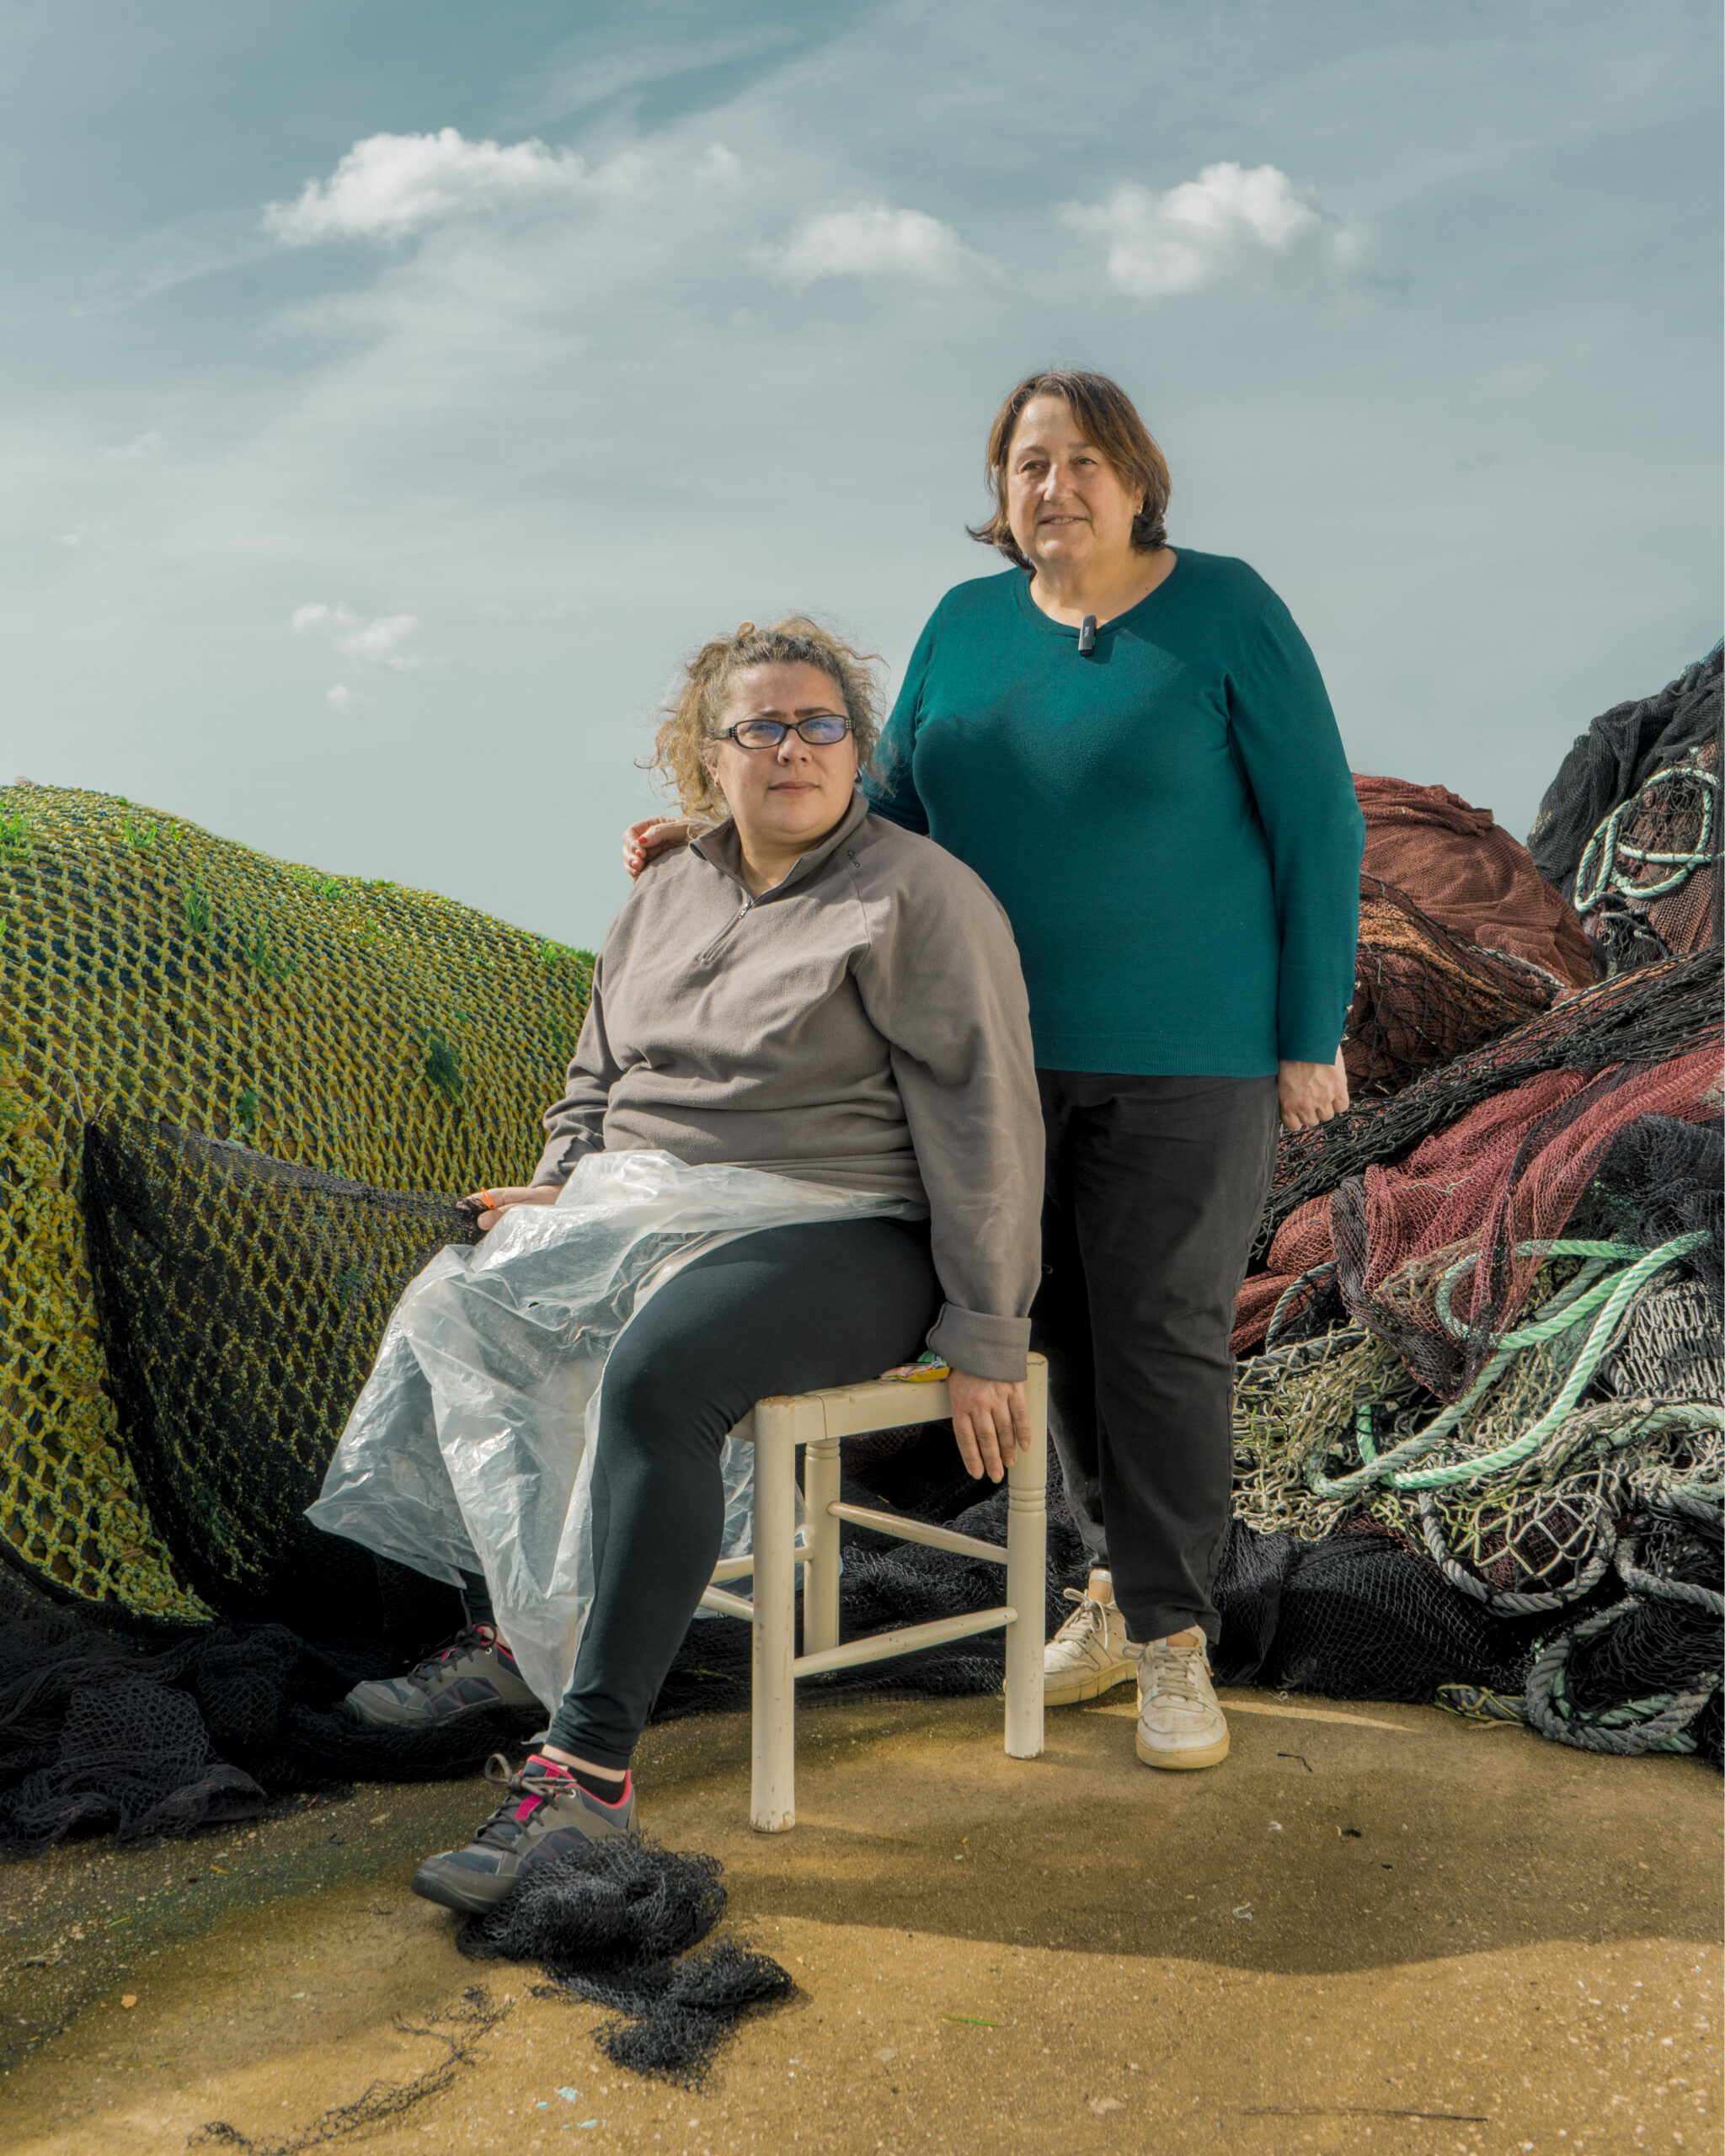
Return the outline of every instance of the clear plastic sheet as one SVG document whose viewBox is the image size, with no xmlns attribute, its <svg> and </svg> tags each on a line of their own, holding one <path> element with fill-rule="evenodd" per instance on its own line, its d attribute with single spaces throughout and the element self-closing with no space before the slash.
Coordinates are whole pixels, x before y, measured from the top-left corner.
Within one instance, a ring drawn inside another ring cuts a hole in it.
<svg viewBox="0 0 1725 2156">
<path fill-rule="evenodd" d="M 591 1588 L 589 1486 L 605 1361 L 634 1311 L 689 1261 L 737 1237 L 777 1227 L 863 1217 L 920 1218 L 920 1209 L 898 1198 L 849 1192 L 738 1166 L 689 1166 L 664 1151 L 623 1151 L 585 1156 L 552 1208 L 515 1208 L 477 1246 L 442 1250 L 403 1294 L 308 1517 L 319 1527 L 454 1585 L 462 1572 L 481 1572 L 525 1680 L 551 1711 L 566 1690 Z M 723 1556 L 746 1555 L 750 1540 L 754 1448 L 728 1439 L 722 1460 L 726 1502 Z"/>
</svg>

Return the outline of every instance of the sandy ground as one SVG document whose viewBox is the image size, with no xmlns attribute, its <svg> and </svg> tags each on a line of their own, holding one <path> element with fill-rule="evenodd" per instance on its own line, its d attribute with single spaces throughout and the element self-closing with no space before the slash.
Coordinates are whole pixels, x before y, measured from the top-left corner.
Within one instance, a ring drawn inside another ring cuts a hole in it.
<svg viewBox="0 0 1725 2156">
<path fill-rule="evenodd" d="M 1135 1762 L 1130 1696 L 1052 1715 L 1044 1760 L 1006 1760 L 995 1702 L 820 1708 L 801 1719 L 798 1828 L 772 1838 L 747 1830 L 746 1726 L 731 1716 L 652 1732 L 641 1759 L 643 1825 L 669 1845 L 713 1850 L 726 1865 L 729 1932 L 776 1955 L 798 1985 L 789 2004 L 749 2020 L 698 2095 L 617 2073 L 594 2047 L 595 2009 L 533 1992 L 533 1969 L 466 1961 L 453 1948 L 454 1921 L 406 1892 L 417 1855 L 464 1838 L 489 1806 L 482 1785 L 366 1786 L 350 1801 L 142 1852 L 84 1843 L 0 1874 L 0 2146 L 20 2156 L 122 2156 L 200 2148 L 651 2151 L 654 2156 L 836 2152 L 1361 2152 L 1403 2156 L 1717 2149 L 1721 1803 L 1717 1779 L 1690 1759 L 1602 1760 L 1422 1709 L 1349 1705 L 1232 1693 L 1233 1758 L 1214 1774 L 1156 1774 Z M 357 2142 L 328 2116 L 377 2085 L 421 2083 L 426 2092 Z"/>
</svg>

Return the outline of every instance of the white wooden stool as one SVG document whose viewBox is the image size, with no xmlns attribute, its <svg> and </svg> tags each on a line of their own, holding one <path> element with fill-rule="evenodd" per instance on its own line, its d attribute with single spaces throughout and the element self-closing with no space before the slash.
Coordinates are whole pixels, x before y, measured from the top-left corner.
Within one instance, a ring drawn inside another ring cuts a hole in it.
<svg viewBox="0 0 1725 2156">
<path fill-rule="evenodd" d="M 1026 1375 L 1031 1442 L 1008 1470 L 1008 1525 L 1005 1549 L 941 1527 L 840 1502 L 840 1438 L 946 1418 L 951 1412 L 947 1383 L 886 1381 L 761 1401 L 732 1435 L 756 1444 L 752 1553 L 719 1562 L 702 1606 L 746 1620 L 752 1627 L 751 1825 L 760 1832 L 781 1832 L 794 1825 L 794 1678 L 884 1659 L 995 1629 L 1006 1630 L 1005 1750 L 1012 1758 L 1037 1758 L 1044 1748 L 1043 1650 L 1045 1583 L 1046 1371 L 1044 1358 L 1032 1353 Z M 1007 1598 L 1002 1606 L 838 1643 L 840 1523 L 847 1520 L 895 1538 L 1004 1565 Z M 795 1536 L 795 1455 L 804 1449 L 804 1540 Z M 803 1563 L 804 1653 L 794 1655 L 795 1571 Z M 722 1582 L 752 1574 L 752 1600 L 725 1591 Z"/>
</svg>

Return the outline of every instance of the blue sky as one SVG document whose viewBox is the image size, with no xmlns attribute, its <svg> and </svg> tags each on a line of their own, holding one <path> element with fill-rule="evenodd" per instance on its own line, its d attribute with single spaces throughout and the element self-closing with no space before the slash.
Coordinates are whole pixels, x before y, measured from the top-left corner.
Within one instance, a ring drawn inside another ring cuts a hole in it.
<svg viewBox="0 0 1725 2156">
<path fill-rule="evenodd" d="M 981 509 L 980 447 L 998 397 L 1032 366 L 1073 360 L 1114 372 L 1135 395 L 1173 467 L 1172 542 L 1244 556 L 1283 593 L 1320 656 L 1355 768 L 1448 783 L 1520 832 L 1573 735 L 1603 706 L 1659 686 L 1719 634 L 1719 32 L 1712 4 L 1577 0 L 1205 0 L 690 5 L 301 0 L 292 9 L 206 1 L 13 0 L 1 150 L 11 330 L 0 365 L 5 774 L 122 792 L 295 860 L 432 887 L 568 941 L 595 942 L 622 895 L 617 832 L 656 799 L 638 765 L 678 655 L 739 618 L 813 610 L 900 664 L 943 590 L 996 563 L 963 533 Z"/>
</svg>

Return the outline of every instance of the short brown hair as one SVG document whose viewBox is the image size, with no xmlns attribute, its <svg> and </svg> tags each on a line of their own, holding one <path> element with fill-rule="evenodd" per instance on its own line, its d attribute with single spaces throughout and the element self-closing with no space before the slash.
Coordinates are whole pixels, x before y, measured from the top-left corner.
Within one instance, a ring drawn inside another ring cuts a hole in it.
<svg viewBox="0 0 1725 2156">
<path fill-rule="evenodd" d="M 761 628 L 746 621 L 734 632 L 711 639 L 686 662 L 681 682 L 666 709 L 649 765 L 677 795 L 686 815 L 724 817 L 728 812 L 708 764 L 708 750 L 734 676 L 741 670 L 765 664 L 808 664 L 830 680 L 852 720 L 860 772 L 869 766 L 880 731 L 880 695 L 875 671 L 879 657 L 853 647 L 808 617 L 790 616 Z"/>
<path fill-rule="evenodd" d="M 1128 394 L 1111 377 L 1082 369 L 1056 368 L 1032 374 L 1020 382 L 1001 405 L 989 434 L 986 470 L 995 496 L 995 512 L 983 524 L 968 529 L 972 538 L 995 547 L 1021 568 L 1031 567 L 1012 536 L 1007 517 L 1007 460 L 1015 429 L 1028 403 L 1039 395 L 1066 402 L 1087 440 L 1103 456 L 1129 490 L 1144 489 L 1144 505 L 1134 520 L 1130 542 L 1136 551 L 1152 552 L 1166 543 L 1165 516 L 1172 489 L 1167 461 Z"/>
</svg>

